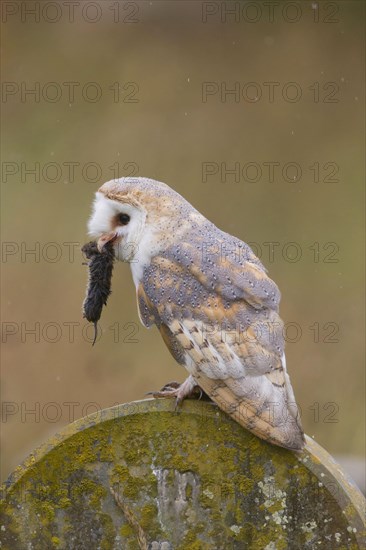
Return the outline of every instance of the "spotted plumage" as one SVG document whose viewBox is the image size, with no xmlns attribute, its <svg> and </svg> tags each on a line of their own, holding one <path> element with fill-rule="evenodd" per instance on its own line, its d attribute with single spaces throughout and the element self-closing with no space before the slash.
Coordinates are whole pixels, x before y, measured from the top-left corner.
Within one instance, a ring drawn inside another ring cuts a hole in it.
<svg viewBox="0 0 366 550">
<path fill-rule="evenodd" d="M 176 361 L 184 366 L 191 375 L 180 389 L 170 389 L 157 395 L 183 397 L 197 385 L 226 412 L 242 425 L 260 437 L 281 446 L 298 450 L 303 447 L 304 438 L 292 389 L 287 372 L 284 353 L 283 324 L 278 313 L 280 293 L 276 285 L 268 276 L 264 267 L 247 244 L 217 228 L 203 216 L 181 196 L 166 185 L 146 178 L 123 178 L 105 183 L 98 191 L 89 225 L 90 232 L 102 246 L 113 241 L 116 258 L 130 263 L 137 294 L 138 309 L 141 321 L 147 328 L 156 325 L 163 339 Z M 121 214 L 128 223 L 120 224 Z"/>
</svg>

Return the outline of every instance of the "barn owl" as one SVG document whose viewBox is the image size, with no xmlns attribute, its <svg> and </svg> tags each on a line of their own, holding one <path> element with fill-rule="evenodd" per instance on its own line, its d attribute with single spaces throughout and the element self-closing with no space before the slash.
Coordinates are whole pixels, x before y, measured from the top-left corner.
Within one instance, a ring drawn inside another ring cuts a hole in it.
<svg viewBox="0 0 366 550">
<path fill-rule="evenodd" d="M 264 267 L 247 244 L 217 228 L 180 195 L 167 185 L 151 179 L 130 177 L 110 181 L 102 185 L 97 192 L 88 228 L 100 251 L 108 243 L 113 243 L 116 260 L 129 261 L 136 290 L 139 316 L 144 327 L 156 325 L 166 345 L 177 362 L 185 367 L 190 376 L 178 387 L 169 385 L 153 395 L 157 397 L 175 397 L 178 403 L 199 387 L 223 410 L 244 427 L 264 440 L 292 450 L 301 450 L 304 445 L 304 437 L 292 388 L 287 372 L 284 351 L 283 324 L 278 314 L 280 294 L 277 286 L 268 276 Z"/>
</svg>

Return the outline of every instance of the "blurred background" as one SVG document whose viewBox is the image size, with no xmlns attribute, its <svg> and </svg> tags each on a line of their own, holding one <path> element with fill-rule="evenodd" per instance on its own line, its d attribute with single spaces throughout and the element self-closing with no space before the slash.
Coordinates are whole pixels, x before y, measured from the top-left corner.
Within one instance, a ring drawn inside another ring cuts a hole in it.
<svg viewBox="0 0 366 550">
<path fill-rule="evenodd" d="M 101 317 L 99 341 L 91 347 L 92 331 L 80 313 L 88 275 L 79 247 L 88 240 L 86 226 L 95 190 L 105 181 L 126 175 L 147 176 L 169 184 L 219 227 L 250 243 L 282 291 L 281 313 L 286 324 L 287 362 L 306 432 L 340 460 L 362 486 L 364 442 L 364 292 L 363 288 L 364 74 L 364 2 L 279 2 L 270 7 L 264 2 L 141 1 L 105 2 L 79 2 L 72 9 L 67 2 L 3 2 L 2 171 L 2 480 L 39 444 L 71 421 L 99 409 L 134 400 L 172 380 L 183 381 L 185 372 L 175 364 L 156 330 L 145 330 L 139 323 L 129 265 L 117 264 L 113 277 L 112 296 Z"/>
</svg>

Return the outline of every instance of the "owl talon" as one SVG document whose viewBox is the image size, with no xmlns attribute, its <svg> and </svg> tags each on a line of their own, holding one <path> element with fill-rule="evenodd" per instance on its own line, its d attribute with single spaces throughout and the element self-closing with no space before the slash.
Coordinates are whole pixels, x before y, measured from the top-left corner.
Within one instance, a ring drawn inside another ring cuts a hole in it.
<svg viewBox="0 0 366 550">
<path fill-rule="evenodd" d="M 175 401 L 175 405 L 174 410 L 177 411 L 181 404 L 183 400 L 182 398 L 176 397 Z"/>
<path fill-rule="evenodd" d="M 170 382 L 163 386 L 163 388 L 159 391 L 165 392 L 163 391 L 174 390 L 178 390 L 181 385 L 181 383 L 174 381 L 172 382 Z"/>
<path fill-rule="evenodd" d="M 202 395 L 202 390 L 197 386 L 196 382 L 192 376 L 189 376 L 184 382 L 180 384 L 177 382 L 171 382 L 167 384 L 159 391 L 153 392 L 149 392 L 145 395 L 151 395 L 156 398 L 175 398 L 175 410 L 179 407 L 183 400 L 187 397 L 193 396 L 196 392 L 197 387 L 200 393 L 199 399 Z"/>
<path fill-rule="evenodd" d="M 161 397 L 175 397 L 176 393 L 176 389 L 177 391 L 181 385 L 181 384 L 175 381 L 168 383 L 161 388 L 161 390 L 148 392 L 144 395 L 151 395 L 156 398 Z"/>
<path fill-rule="evenodd" d="M 173 398 L 177 396 L 177 390 L 173 388 L 169 388 L 169 386 L 165 386 L 159 391 L 154 391 L 148 392 L 144 395 L 150 395 L 154 397 L 155 398 Z"/>
</svg>

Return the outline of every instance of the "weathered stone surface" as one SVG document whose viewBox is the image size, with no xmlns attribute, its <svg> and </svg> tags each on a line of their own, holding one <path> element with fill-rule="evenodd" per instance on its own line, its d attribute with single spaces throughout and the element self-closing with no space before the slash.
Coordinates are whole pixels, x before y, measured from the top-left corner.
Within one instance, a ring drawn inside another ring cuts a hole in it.
<svg viewBox="0 0 366 550">
<path fill-rule="evenodd" d="M 145 400 L 108 409 L 75 422 L 33 454 L 13 474 L 3 489 L 1 528 L 2 548 L 14 550 L 55 548 L 72 550 L 113 549 L 133 550 L 143 548 L 154 550 L 216 550 L 349 549 L 365 548 L 363 510 L 364 500 L 361 494 L 324 450 L 308 438 L 307 450 L 298 454 L 267 444 L 249 433 L 210 403 L 187 399 L 178 413 L 174 411 L 174 404 L 168 400 Z"/>
</svg>

